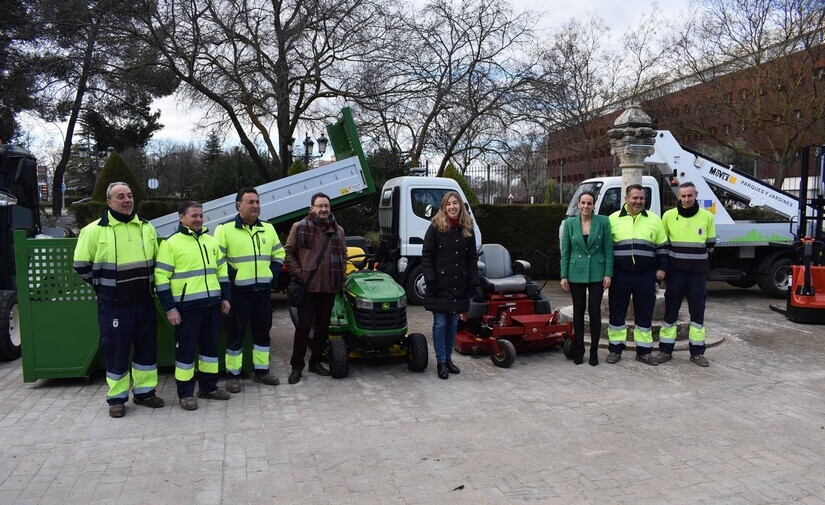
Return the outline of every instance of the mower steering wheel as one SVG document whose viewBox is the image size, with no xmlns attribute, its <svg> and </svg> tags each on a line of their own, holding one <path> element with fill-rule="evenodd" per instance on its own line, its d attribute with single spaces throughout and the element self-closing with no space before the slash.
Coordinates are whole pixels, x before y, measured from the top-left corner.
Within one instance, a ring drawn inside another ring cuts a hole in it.
<svg viewBox="0 0 825 505">
<path fill-rule="evenodd" d="M 377 266 L 378 262 L 375 254 L 356 254 L 358 255 L 349 256 L 348 259 L 359 271 L 364 269 L 375 270 Z M 360 261 L 354 261 L 355 258 L 360 258 Z"/>
</svg>

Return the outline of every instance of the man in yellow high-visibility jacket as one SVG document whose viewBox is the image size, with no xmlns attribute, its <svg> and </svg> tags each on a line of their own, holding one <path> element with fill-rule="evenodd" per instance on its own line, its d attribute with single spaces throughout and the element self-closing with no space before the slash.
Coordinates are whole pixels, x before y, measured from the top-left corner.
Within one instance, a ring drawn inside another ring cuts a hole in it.
<svg viewBox="0 0 825 505">
<path fill-rule="evenodd" d="M 652 318 L 655 306 L 656 282 L 663 280 L 668 267 L 667 240 L 659 217 L 645 210 L 645 193 L 642 185 L 634 184 L 626 188 L 626 204 L 622 209 L 611 214 L 610 221 L 614 245 L 614 274 L 609 293 L 609 324 L 608 329 L 609 353 L 606 359 L 607 363 L 618 363 L 625 346 L 627 329 L 625 319 L 631 297 L 634 305 L 634 340 L 636 347 L 636 360 L 655 367 L 659 363 L 651 353 L 653 345 L 652 330 Z"/>
<path fill-rule="evenodd" d="M 705 368 L 710 365 L 704 355 L 705 347 L 704 313 L 706 302 L 706 281 L 710 255 L 716 243 L 715 225 L 713 215 L 698 204 L 697 197 L 698 193 L 694 184 L 686 181 L 679 186 L 679 202 L 675 208 L 664 213 L 662 220 L 669 242 L 669 267 L 665 297 L 665 308 L 664 323 L 660 332 L 660 351 L 657 355 L 658 362 L 663 363 L 671 360 L 676 340 L 677 330 L 676 323 L 683 298 L 687 298 L 690 316 L 689 339 L 690 361 Z"/>
<path fill-rule="evenodd" d="M 272 324 L 271 284 L 276 282 L 282 268 L 285 252 L 276 232 L 270 223 L 260 221 L 260 202 L 256 188 L 243 188 L 236 194 L 236 206 L 238 213 L 234 220 L 220 225 L 216 228 L 215 237 L 222 251 L 226 256 L 231 287 L 232 308 L 226 321 L 227 336 L 226 357 L 227 382 L 226 389 L 231 393 L 241 392 L 242 344 L 247 325 L 251 326 L 254 347 L 252 354 L 254 369 L 253 381 L 274 386 L 279 384 L 279 379 L 270 372 L 270 332 Z"/>
<path fill-rule="evenodd" d="M 156 396 L 157 374 L 157 318 L 152 293 L 154 263 L 157 250 L 157 235 L 153 226 L 136 215 L 132 191 L 126 183 L 116 182 L 109 185 L 106 192 L 108 209 L 102 218 L 90 223 L 81 230 L 76 246 L 73 265 L 76 272 L 96 290 L 98 305 L 98 320 L 100 328 L 100 346 L 104 355 L 108 392 L 109 416 L 116 418 L 123 417 L 132 381 L 134 403 L 152 408 L 163 407 L 164 401 Z"/>
<path fill-rule="evenodd" d="M 203 222 L 203 211 L 201 203 L 190 201 L 183 203 L 179 210 L 180 224 L 177 231 L 161 243 L 156 262 L 155 273 L 158 297 L 166 313 L 168 321 L 175 326 L 175 377 L 180 405 L 186 410 L 195 410 L 199 407 L 194 396 L 195 378 L 195 357 L 198 356 L 198 397 L 217 400 L 227 400 L 232 396 L 226 391 L 218 387 L 218 343 L 221 325 L 221 314 L 227 314 L 230 309 L 230 292 L 226 262 L 215 238 L 207 234 Z"/>
</svg>

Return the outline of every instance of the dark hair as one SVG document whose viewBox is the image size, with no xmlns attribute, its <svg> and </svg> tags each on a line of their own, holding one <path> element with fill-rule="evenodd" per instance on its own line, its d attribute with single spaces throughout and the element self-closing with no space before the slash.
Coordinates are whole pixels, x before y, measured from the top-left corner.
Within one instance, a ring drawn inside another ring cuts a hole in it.
<svg viewBox="0 0 825 505">
<path fill-rule="evenodd" d="M 235 202 L 238 203 L 242 201 L 243 197 L 244 194 L 249 193 L 253 193 L 257 195 L 259 195 L 258 194 L 257 190 L 253 187 L 247 187 L 240 189 L 236 195 L 236 197 Z"/>
<path fill-rule="evenodd" d="M 679 189 L 691 187 L 689 188 L 693 188 L 696 192 L 696 187 L 694 183 L 689 181 L 688 182 L 684 182 L 679 185 Z"/>
<path fill-rule="evenodd" d="M 312 194 L 311 200 L 311 204 L 313 207 L 317 198 L 326 198 L 331 204 L 331 200 L 329 196 L 323 193 L 318 193 Z"/>
<path fill-rule="evenodd" d="M 589 196 L 592 198 L 594 205 L 596 201 L 596 197 L 594 193 L 590 191 L 585 191 L 580 194 L 578 198 L 577 203 L 581 201 L 582 196 Z"/>
<path fill-rule="evenodd" d="M 640 184 L 632 184 L 626 187 L 626 196 L 629 196 L 629 193 L 633 190 L 639 190 L 644 192 L 644 187 Z"/>
<path fill-rule="evenodd" d="M 203 205 L 199 202 L 189 200 L 191 201 L 186 201 L 181 204 L 178 211 L 180 215 L 184 215 L 188 212 L 189 208 L 201 208 L 202 210 Z"/>
</svg>

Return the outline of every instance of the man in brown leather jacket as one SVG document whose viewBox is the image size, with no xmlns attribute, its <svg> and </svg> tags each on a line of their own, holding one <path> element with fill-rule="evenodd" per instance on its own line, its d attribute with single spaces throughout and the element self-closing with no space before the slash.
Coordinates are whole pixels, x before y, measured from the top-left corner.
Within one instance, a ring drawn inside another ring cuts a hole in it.
<svg viewBox="0 0 825 505">
<path fill-rule="evenodd" d="M 309 371 L 326 377 L 331 373 L 320 363 L 321 355 L 328 339 L 329 323 L 334 304 L 335 294 L 342 289 L 345 279 L 347 258 L 344 228 L 340 227 L 331 213 L 330 198 L 321 192 L 311 197 L 311 206 L 308 216 L 293 225 L 285 245 L 285 265 L 292 278 L 304 283 L 306 287 L 303 303 L 298 307 L 298 323 L 295 331 L 292 355 L 290 361 L 292 369 L 288 379 L 290 385 L 299 382 L 302 376 L 310 329 L 314 326 L 314 336 L 310 345 Z"/>
</svg>

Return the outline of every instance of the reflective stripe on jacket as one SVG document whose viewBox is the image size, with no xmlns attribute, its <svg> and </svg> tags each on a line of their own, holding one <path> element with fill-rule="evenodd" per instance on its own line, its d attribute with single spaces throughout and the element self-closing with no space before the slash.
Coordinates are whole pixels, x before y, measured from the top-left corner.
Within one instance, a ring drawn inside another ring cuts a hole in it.
<svg viewBox="0 0 825 505">
<path fill-rule="evenodd" d="M 644 210 L 634 218 L 628 213 L 626 205 L 609 216 L 614 244 L 614 268 L 630 271 L 653 269 L 668 270 L 668 259 L 667 238 L 660 217 Z"/>
<path fill-rule="evenodd" d="M 713 215 L 705 209 L 699 209 L 695 215 L 688 217 L 678 214 L 678 208 L 673 208 L 663 214 L 662 223 L 669 241 L 669 267 L 694 272 L 707 272 L 709 266 L 708 261 L 709 255 L 716 243 L 715 225 Z"/>
<path fill-rule="evenodd" d="M 276 232 L 271 224 L 258 220 L 254 225 L 248 225 L 237 215 L 233 221 L 219 225 L 215 232 L 215 237 L 227 261 L 229 278 L 233 289 L 244 291 L 253 291 L 268 290 L 272 281 L 279 275 L 284 258 L 285 252 Z"/>
<path fill-rule="evenodd" d="M 150 223 L 136 216 L 126 223 L 116 220 L 107 209 L 104 217 L 89 224 L 81 230 L 74 253 L 73 266 L 76 272 L 95 289 L 98 299 L 102 301 L 127 303 L 151 299 L 151 289 L 154 278 L 154 261 L 158 248 L 156 231 Z"/>
<path fill-rule="evenodd" d="M 229 282 L 226 261 L 215 238 L 207 234 L 205 226 L 198 234 L 180 224 L 177 232 L 161 243 L 155 265 L 155 275 L 158 297 L 166 312 L 175 308 L 184 310 L 211 305 L 230 298 Z"/>
</svg>

